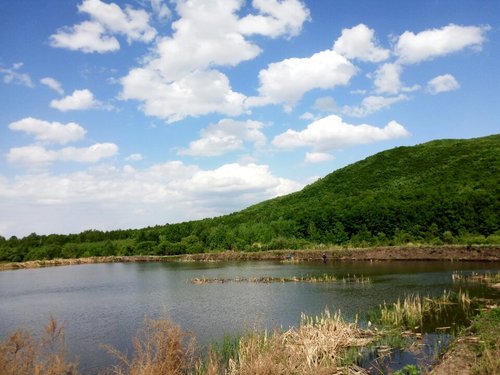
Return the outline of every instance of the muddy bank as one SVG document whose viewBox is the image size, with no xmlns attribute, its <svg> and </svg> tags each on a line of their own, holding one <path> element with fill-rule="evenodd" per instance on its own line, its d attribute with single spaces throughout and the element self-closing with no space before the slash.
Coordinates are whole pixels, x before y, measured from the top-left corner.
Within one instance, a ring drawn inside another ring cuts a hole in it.
<svg viewBox="0 0 500 375">
<path fill-rule="evenodd" d="M 463 261 L 500 261 L 500 246 L 450 246 L 428 247 L 407 246 L 403 247 L 355 248 L 347 248 L 300 250 L 283 250 L 256 252 L 246 252 L 230 251 L 215 253 L 188 254 L 175 256 L 114 256 L 67 259 L 40 260 L 14 263 L 6 263 L 0 264 L 0 270 L 8 270 L 45 267 L 52 266 L 102 263 L 141 262 L 191 262 L 200 261 L 204 262 L 266 260 L 299 261 L 320 261 L 324 252 L 328 259 L 333 260 L 388 261 L 393 260 L 418 260 Z"/>
</svg>

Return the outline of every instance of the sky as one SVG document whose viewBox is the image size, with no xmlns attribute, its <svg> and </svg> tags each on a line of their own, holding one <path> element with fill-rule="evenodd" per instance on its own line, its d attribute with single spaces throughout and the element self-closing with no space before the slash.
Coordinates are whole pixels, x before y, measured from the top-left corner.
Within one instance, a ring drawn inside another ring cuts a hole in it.
<svg viewBox="0 0 500 375">
<path fill-rule="evenodd" d="M 420 1 L 382 0 L 64 0 L 0 0 L 0 236 L 60 233 L 76 233 L 91 229 L 104 230 L 138 228 L 217 216 L 239 210 L 267 199 L 294 192 L 331 172 L 383 150 L 446 138 L 474 138 L 498 133 L 500 113 L 500 0 L 424 0 Z"/>
</svg>

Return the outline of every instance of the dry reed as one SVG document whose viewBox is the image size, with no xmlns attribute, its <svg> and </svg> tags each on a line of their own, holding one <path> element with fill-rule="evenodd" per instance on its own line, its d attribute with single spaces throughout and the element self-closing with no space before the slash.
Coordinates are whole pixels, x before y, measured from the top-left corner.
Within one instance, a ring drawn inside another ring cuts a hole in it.
<svg viewBox="0 0 500 375">
<path fill-rule="evenodd" d="M 343 356 L 350 347 L 361 347 L 367 345 L 373 340 L 373 336 L 361 331 L 355 323 L 346 323 L 337 312 L 332 317 L 327 310 L 324 315 L 314 318 L 303 315 L 300 326 L 296 329 L 291 329 L 285 332 L 276 332 L 271 335 L 251 335 L 244 338 L 240 341 L 236 360 L 230 360 L 227 371 L 227 375 L 315 374 L 359 373 L 360 369 L 354 364 L 342 367 Z"/>
<path fill-rule="evenodd" d="M 161 374 L 170 375 L 180 375 L 189 373 L 196 367 L 195 353 L 195 340 L 193 335 L 182 331 L 180 327 L 168 319 L 152 320 L 146 318 L 144 328 L 133 338 L 134 353 L 130 359 L 126 353 L 121 352 L 114 348 L 107 346 L 106 350 L 112 354 L 119 361 L 118 365 L 103 373 L 107 375 L 157 375 Z"/>
<path fill-rule="evenodd" d="M 64 326 L 58 326 L 54 319 L 50 319 L 50 321 L 45 327 L 44 334 L 38 341 L 28 332 L 24 330 L 17 330 L 1 343 L 0 341 L 0 374 L 5 375 L 78 375 L 77 365 L 66 360 L 66 354 L 64 342 Z"/>
</svg>

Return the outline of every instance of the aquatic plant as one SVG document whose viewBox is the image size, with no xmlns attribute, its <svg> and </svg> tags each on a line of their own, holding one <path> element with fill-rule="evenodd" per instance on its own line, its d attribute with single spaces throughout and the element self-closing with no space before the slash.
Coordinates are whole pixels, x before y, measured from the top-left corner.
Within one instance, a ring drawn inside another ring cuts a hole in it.
<svg viewBox="0 0 500 375">
<path fill-rule="evenodd" d="M 366 284 L 371 283 L 371 279 L 369 277 L 352 275 L 348 275 L 339 280 L 333 275 L 325 274 L 320 275 L 315 275 L 279 277 L 266 276 L 245 278 L 246 277 L 226 278 L 212 278 L 200 277 L 190 279 L 191 283 L 198 285 L 213 283 L 243 282 L 254 283 L 280 283 L 295 282 L 318 283 L 331 283 L 339 281 L 346 283 L 355 283 Z"/>
<path fill-rule="evenodd" d="M 401 301 L 399 298 L 395 303 L 388 305 L 384 302 L 380 307 L 380 315 L 379 319 L 382 324 L 389 326 L 415 330 L 436 330 L 449 329 L 453 327 L 441 327 L 442 323 L 453 323 L 459 325 L 464 325 L 468 324 L 473 313 L 474 308 L 467 292 L 462 292 L 454 293 L 445 290 L 441 296 L 437 298 L 424 297 L 423 298 L 418 295 L 408 295 Z"/>
</svg>

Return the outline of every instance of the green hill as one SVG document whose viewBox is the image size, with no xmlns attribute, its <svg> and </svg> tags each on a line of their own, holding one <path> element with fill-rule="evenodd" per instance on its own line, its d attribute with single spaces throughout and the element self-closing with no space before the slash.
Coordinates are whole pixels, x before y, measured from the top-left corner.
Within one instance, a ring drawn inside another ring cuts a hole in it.
<svg viewBox="0 0 500 375">
<path fill-rule="evenodd" d="M 88 231 L 73 235 L 28 236 L 23 239 L 0 239 L 0 260 L 17 260 L 88 256 L 93 255 L 174 254 L 230 249 L 248 251 L 266 249 L 299 248 L 317 244 L 350 244 L 358 246 L 369 246 L 403 244 L 408 242 L 433 244 L 448 243 L 499 243 L 500 236 L 500 134 L 487 137 L 467 140 L 441 140 L 410 147 L 400 147 L 382 152 L 334 172 L 295 193 L 260 203 L 239 212 L 216 218 L 135 230 L 121 230 L 108 232 Z"/>
</svg>

